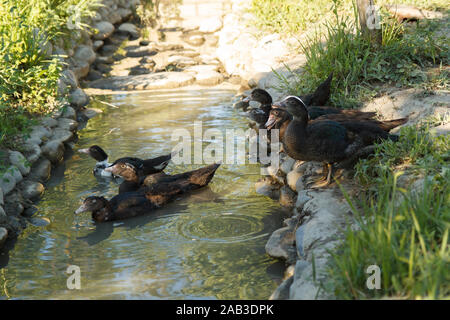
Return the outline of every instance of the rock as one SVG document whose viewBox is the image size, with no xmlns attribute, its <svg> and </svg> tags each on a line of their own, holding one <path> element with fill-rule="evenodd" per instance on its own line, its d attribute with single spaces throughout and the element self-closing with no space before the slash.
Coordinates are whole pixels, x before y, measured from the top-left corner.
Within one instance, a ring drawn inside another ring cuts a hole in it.
<svg viewBox="0 0 450 320">
<path fill-rule="evenodd" d="M 431 11 L 420 9 L 411 5 L 401 4 L 391 4 L 393 5 L 386 4 L 385 6 L 400 22 L 404 20 L 410 20 L 433 19 L 440 19 L 444 16 L 441 12 Z"/>
<path fill-rule="evenodd" d="M 134 46 L 128 49 L 127 48 L 126 56 L 129 57 L 139 57 L 152 56 L 157 54 L 158 52 L 155 46 Z"/>
<path fill-rule="evenodd" d="M 87 119 L 90 119 L 94 117 L 98 114 L 104 112 L 100 109 L 91 108 L 87 108 L 81 112 Z"/>
<path fill-rule="evenodd" d="M 8 233 L 7 229 L 6 229 L 2 227 L 0 227 L 0 248 L 2 248 L 7 239 L 8 235 Z"/>
<path fill-rule="evenodd" d="M 214 71 L 204 71 L 196 74 L 195 79 L 196 77 L 196 82 L 201 85 L 210 85 L 208 86 L 216 85 L 222 82 L 223 82 L 224 78 L 222 74 L 218 72 Z"/>
<path fill-rule="evenodd" d="M 431 133 L 436 136 L 445 135 L 449 134 L 450 132 L 450 123 L 446 123 L 435 127 L 431 129 L 430 130 Z"/>
<path fill-rule="evenodd" d="M 28 220 L 31 225 L 38 227 L 43 227 L 48 226 L 51 222 L 48 218 L 42 217 L 33 217 Z"/>
<path fill-rule="evenodd" d="M 270 300 L 285 300 L 289 299 L 289 291 L 294 279 L 293 276 L 291 276 L 280 284 L 272 294 L 269 299 Z"/>
<path fill-rule="evenodd" d="M 8 218 L 3 208 L 3 206 L 0 206 L 0 224 L 5 224 L 7 222 Z"/>
<path fill-rule="evenodd" d="M 305 204 L 310 200 L 311 200 L 311 197 L 309 197 L 306 190 L 303 190 L 298 192 L 297 199 L 295 206 L 296 206 L 298 212 L 300 212 L 302 211 Z"/>
<path fill-rule="evenodd" d="M 41 197 L 45 190 L 44 186 L 40 183 L 35 181 L 29 180 L 25 180 L 20 183 L 19 188 L 21 189 L 21 193 L 25 200 L 35 200 Z"/>
<path fill-rule="evenodd" d="M 266 244 L 265 249 L 267 254 L 272 257 L 277 258 L 281 258 L 287 260 L 289 264 L 295 262 L 296 258 L 296 253 L 294 244 L 295 242 L 295 236 L 293 230 L 288 227 L 283 227 L 273 232 Z"/>
<path fill-rule="evenodd" d="M 43 145 L 42 148 L 42 152 L 45 157 L 52 162 L 52 163 L 57 164 L 63 160 L 64 152 L 64 146 L 62 142 L 58 140 L 51 140 Z"/>
<path fill-rule="evenodd" d="M 110 56 L 116 52 L 118 48 L 116 45 L 111 45 L 107 44 L 109 45 L 103 45 L 99 51 L 104 56 Z"/>
<path fill-rule="evenodd" d="M 109 14 L 108 19 L 108 21 L 112 24 L 116 24 L 121 22 L 122 20 L 122 18 L 120 14 L 114 10 Z"/>
<path fill-rule="evenodd" d="M 170 56 L 167 60 L 168 64 L 172 64 L 177 66 L 180 67 L 192 66 L 196 64 L 197 64 L 197 62 L 191 58 L 183 56 L 177 55 L 172 55 L 174 56 Z"/>
<path fill-rule="evenodd" d="M 16 170 L 20 173 L 19 169 L 16 169 L 18 168 L 10 166 L 6 171 L 0 179 L 0 187 L 3 191 L 4 195 L 6 195 L 13 190 L 16 184 L 16 180 L 14 171 Z"/>
<path fill-rule="evenodd" d="M 219 66 L 217 65 L 193 65 L 195 66 L 190 66 L 184 69 L 184 71 L 191 72 L 201 73 L 204 72 L 217 71 L 219 70 Z"/>
<path fill-rule="evenodd" d="M 74 74 L 76 78 L 77 79 L 81 79 L 85 77 L 89 73 L 90 67 L 89 63 L 85 61 L 77 61 L 73 64 L 72 69 Z"/>
<path fill-rule="evenodd" d="M 114 59 L 110 56 L 97 56 L 95 62 L 95 64 L 112 64 L 114 63 Z"/>
<path fill-rule="evenodd" d="M 39 145 L 43 142 L 42 141 L 51 136 L 51 130 L 43 126 L 33 126 L 28 138 L 25 139 L 26 144 L 35 144 Z"/>
<path fill-rule="evenodd" d="M 130 9 L 122 8 L 118 8 L 116 12 L 121 18 L 121 22 L 122 21 L 126 20 L 130 18 L 132 14 L 132 11 Z"/>
<path fill-rule="evenodd" d="M 44 182 L 48 180 L 50 176 L 51 170 L 51 162 L 47 159 L 43 157 L 42 157 L 36 161 L 32 167 L 30 175 L 29 174 L 30 179 L 37 180 L 37 181 Z"/>
<path fill-rule="evenodd" d="M 75 131 L 78 127 L 78 122 L 74 120 L 65 118 L 59 118 L 58 121 L 58 128 L 60 128 L 64 130 Z"/>
<path fill-rule="evenodd" d="M 73 71 L 69 69 L 67 69 L 63 71 L 61 75 L 61 80 L 68 86 L 73 89 L 76 89 L 79 85 L 78 81 Z"/>
<path fill-rule="evenodd" d="M 280 168 L 280 169 L 283 173 L 288 174 L 292 169 L 295 162 L 295 160 L 288 156 L 286 156 L 286 157 L 282 162 Z"/>
<path fill-rule="evenodd" d="M 94 62 L 96 58 L 96 54 L 95 53 L 91 47 L 86 45 L 81 45 L 76 48 L 74 56 L 75 59 L 81 62 L 85 62 L 89 65 L 93 63 Z"/>
<path fill-rule="evenodd" d="M 95 69 L 99 71 L 100 73 L 107 74 L 112 70 L 112 68 L 111 66 L 106 64 L 101 64 L 99 63 L 94 65 Z M 103 79 L 98 79 L 101 80 Z M 96 81 L 95 79 L 94 81 Z"/>
<path fill-rule="evenodd" d="M 8 217 L 9 216 L 18 216 L 24 211 L 24 207 L 22 203 L 24 203 L 24 199 L 18 191 L 14 190 L 15 191 L 11 192 L 5 200 L 5 204 L 4 209 Z"/>
<path fill-rule="evenodd" d="M 20 152 L 16 151 L 10 151 L 9 154 L 9 159 L 11 164 L 17 167 L 20 171 L 22 175 L 27 175 L 30 171 L 30 166 L 27 160 Z"/>
<path fill-rule="evenodd" d="M 117 30 L 117 33 L 129 36 L 131 39 L 135 39 L 139 38 L 140 34 L 139 31 L 136 26 L 130 23 L 122 23 Z"/>
<path fill-rule="evenodd" d="M 184 41 L 190 45 L 195 46 L 201 46 L 205 41 L 205 39 L 203 35 L 195 34 L 191 35 L 188 35 L 184 37 L 183 38 Z"/>
<path fill-rule="evenodd" d="M 280 194 L 279 185 L 269 178 L 263 178 L 263 179 L 255 183 L 255 185 L 256 193 L 264 195 L 269 197 L 273 199 L 278 199 Z"/>
<path fill-rule="evenodd" d="M 63 109 L 62 116 L 62 117 L 74 120 L 76 119 L 76 113 L 75 109 L 71 107 L 66 105 Z M 56 121 L 56 125 L 54 126 L 58 125 L 58 121 Z"/>
<path fill-rule="evenodd" d="M 96 40 L 103 40 L 110 37 L 114 31 L 115 29 L 112 23 L 111 23 L 107 21 L 102 21 L 98 23 L 96 23 L 93 27 L 98 31 L 92 37 Z"/>
<path fill-rule="evenodd" d="M 176 88 L 192 84 L 195 79 L 193 75 L 182 72 L 162 72 L 156 73 L 133 76 L 124 76 L 112 77 L 107 79 L 103 79 L 91 82 L 90 85 L 93 88 L 117 90 L 142 90 L 167 89 Z"/>
<path fill-rule="evenodd" d="M 51 140 L 55 140 L 60 141 L 63 143 L 66 143 L 72 140 L 74 136 L 73 132 L 70 132 L 72 131 L 61 128 L 56 128 L 53 133 Z"/>
<path fill-rule="evenodd" d="M 296 202 L 296 197 L 297 195 L 287 186 L 283 186 L 280 190 L 280 197 L 279 199 L 280 205 L 285 207 L 289 207 L 291 208 L 295 206 Z"/>
<path fill-rule="evenodd" d="M 104 44 L 104 41 L 100 40 L 97 40 L 93 42 L 93 50 L 96 51 L 101 48 Z"/>
<path fill-rule="evenodd" d="M 27 208 L 26 208 L 22 214 L 22 216 L 27 217 L 28 217 L 28 218 L 33 216 L 38 210 L 35 206 L 31 206 Z"/>
<path fill-rule="evenodd" d="M 77 88 L 76 90 L 71 93 L 69 97 L 69 101 L 74 107 L 79 108 L 86 106 L 89 102 L 89 97 L 81 88 Z"/>
<path fill-rule="evenodd" d="M 27 159 L 28 161 L 31 165 L 40 157 L 41 153 L 41 149 L 38 144 L 37 144 L 26 142 L 23 146 L 24 155 Z"/>
<path fill-rule="evenodd" d="M 292 190 L 297 191 L 296 186 L 298 180 L 302 178 L 303 174 L 303 172 L 300 172 L 296 170 L 292 170 L 287 174 L 286 179 L 288 185 Z"/>
<path fill-rule="evenodd" d="M 202 21 L 199 27 L 199 31 L 205 33 L 212 33 L 217 31 L 221 29 L 223 25 L 223 24 L 222 20 L 215 17 L 212 18 L 203 20 Z"/>
<path fill-rule="evenodd" d="M 98 80 L 102 78 L 104 78 L 103 77 L 102 73 L 96 70 L 91 68 L 87 76 L 86 75 L 86 80 L 89 81 L 93 81 Z"/>
<path fill-rule="evenodd" d="M 3 206 L 4 204 L 4 199 L 3 190 L 0 186 L 0 206 Z"/>
<path fill-rule="evenodd" d="M 53 128 L 57 126 L 58 123 L 56 119 L 50 117 L 46 117 L 42 119 L 40 121 L 42 125 L 49 128 Z"/>
</svg>

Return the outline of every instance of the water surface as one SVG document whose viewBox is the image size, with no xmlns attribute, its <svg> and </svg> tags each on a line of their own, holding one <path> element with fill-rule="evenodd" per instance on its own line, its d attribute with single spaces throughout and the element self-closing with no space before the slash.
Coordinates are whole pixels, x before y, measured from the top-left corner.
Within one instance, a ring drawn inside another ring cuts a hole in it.
<svg viewBox="0 0 450 320">
<path fill-rule="evenodd" d="M 113 223 L 94 224 L 88 213 L 77 216 L 73 214 L 83 198 L 90 195 L 103 195 L 109 198 L 117 193 L 118 185 L 108 180 L 97 179 L 92 174 L 94 160 L 75 151 L 96 144 L 107 150 L 111 160 L 127 155 L 145 158 L 168 153 L 176 143 L 170 141 L 173 130 L 183 128 L 193 132 L 194 121 L 202 121 L 203 131 L 209 128 L 228 129 L 246 129 L 247 125 L 240 115 L 230 107 L 235 92 L 219 89 L 146 92 L 98 97 L 116 106 L 112 107 L 94 101 L 91 105 L 104 111 L 89 121 L 84 129 L 79 131 L 74 150 L 66 155 L 67 161 L 56 169 L 42 200 L 38 203 L 36 216 L 46 217 L 52 222 L 46 227 L 29 226 L 16 242 L 12 250 L 0 257 L 0 298 L 25 299 L 267 299 L 275 288 L 282 274 L 282 264 L 266 255 L 264 247 L 271 232 L 280 227 L 285 214 L 276 202 L 255 193 L 254 184 L 259 178 L 259 165 L 222 165 L 208 187 L 145 216 Z M 68 290 L 66 269 L 71 264 L 81 268 L 81 290 Z M 199 167 L 198 165 L 177 165 L 170 163 L 166 172 L 177 173 Z"/>
</svg>

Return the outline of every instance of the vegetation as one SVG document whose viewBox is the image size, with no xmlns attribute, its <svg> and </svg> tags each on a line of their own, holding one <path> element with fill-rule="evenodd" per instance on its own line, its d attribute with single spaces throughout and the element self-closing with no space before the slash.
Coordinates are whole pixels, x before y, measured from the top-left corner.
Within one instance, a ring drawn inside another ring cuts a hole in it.
<svg viewBox="0 0 450 320">
<path fill-rule="evenodd" d="M 450 172 L 449 161 L 450 153 L 448 136 L 433 137 L 425 124 L 417 127 L 405 127 L 401 132 L 400 141 L 396 143 L 386 141 L 376 146 L 375 155 L 369 159 L 361 161 L 357 166 L 357 176 L 363 184 L 370 188 L 358 202 L 346 196 L 356 218 L 357 232 L 350 228 L 346 231 L 342 246 L 332 254 L 332 262 L 329 270 L 332 285 L 338 298 L 349 299 L 361 299 L 389 297 L 411 299 L 441 299 L 450 297 L 450 275 L 448 271 L 450 267 L 449 242 L 450 212 L 449 190 Z M 381 270 L 381 290 L 369 290 L 366 285 L 366 281 L 369 276 L 365 271 L 369 265 L 378 265 Z M 415 184 L 409 183 L 409 179 L 414 180 L 421 177 Z M 414 187 L 407 190 L 403 188 L 409 185 Z M 402 175 L 406 178 L 400 183 Z"/>
<path fill-rule="evenodd" d="M 77 29 L 87 27 L 81 22 L 88 17 L 93 16 L 95 8 L 99 5 L 97 0 L 0 0 L 0 129 L 0 147 L 14 143 L 13 136 L 25 132 L 32 122 L 33 116 L 51 113 L 58 107 L 57 94 L 57 85 L 62 67 L 61 60 L 51 53 L 52 43 L 62 43 L 77 39 L 78 33 L 73 28 Z"/>
<path fill-rule="evenodd" d="M 383 40 L 381 45 L 372 42 L 362 35 L 359 25 L 356 6 L 352 7 L 353 14 L 344 16 L 339 13 L 348 11 L 348 1 L 332 0 L 332 6 L 333 18 L 323 24 L 323 28 L 318 31 L 299 44 L 306 56 L 307 61 L 304 72 L 300 76 L 296 74 L 296 81 L 284 81 L 283 89 L 293 94 L 299 94 L 311 91 L 333 71 L 334 77 L 331 101 L 333 105 L 349 108 L 358 106 L 366 99 L 376 94 L 376 89 L 381 85 L 410 86 L 435 81 L 436 75 L 430 76 L 425 72 L 425 68 L 440 67 L 449 63 L 449 47 L 445 31 L 439 36 L 435 31 L 442 26 L 442 22 L 428 21 L 412 26 L 407 26 L 399 23 L 386 12 L 382 10 L 381 21 Z M 448 84 L 447 72 L 442 69 L 437 77 Z M 289 1 L 283 1 L 287 5 L 291 7 Z M 449 21 L 443 21 L 447 26 Z"/>
</svg>

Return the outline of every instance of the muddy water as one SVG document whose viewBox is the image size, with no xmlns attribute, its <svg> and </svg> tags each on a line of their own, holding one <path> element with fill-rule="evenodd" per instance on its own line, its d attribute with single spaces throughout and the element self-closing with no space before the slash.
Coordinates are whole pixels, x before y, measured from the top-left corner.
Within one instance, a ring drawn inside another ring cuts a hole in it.
<svg viewBox="0 0 450 320">
<path fill-rule="evenodd" d="M 139 93 L 98 97 L 117 107 L 94 102 L 90 106 L 102 109 L 103 113 L 90 120 L 85 128 L 79 131 L 79 138 L 73 152 L 66 155 L 67 161 L 55 171 L 42 200 L 38 203 L 36 216 L 48 218 L 51 222 L 47 227 L 29 226 L 8 254 L 0 257 L 0 298 L 23 299 L 212 299 L 267 299 L 280 281 L 283 265 L 265 254 L 264 246 L 271 232 L 280 227 L 285 214 L 276 202 L 255 193 L 254 184 L 259 178 L 259 165 L 221 165 L 209 187 L 145 216 L 114 223 L 94 224 L 88 213 L 77 216 L 73 214 L 81 199 L 90 195 L 104 195 L 109 198 L 117 193 L 118 185 L 108 180 L 97 179 L 92 174 L 94 160 L 75 151 L 96 144 L 101 146 L 110 154 L 110 160 L 126 155 L 133 155 L 144 158 L 168 153 L 177 142 L 170 142 L 173 130 L 183 128 L 193 132 L 194 121 L 202 120 L 203 130 L 216 127 L 220 130 L 246 128 L 246 123 L 230 106 L 234 91 L 212 89 L 187 91 Z M 68 265 L 79 265 L 81 273 L 81 290 L 67 289 Z M 166 171 L 176 173 L 199 167 L 170 164 Z"/>
</svg>

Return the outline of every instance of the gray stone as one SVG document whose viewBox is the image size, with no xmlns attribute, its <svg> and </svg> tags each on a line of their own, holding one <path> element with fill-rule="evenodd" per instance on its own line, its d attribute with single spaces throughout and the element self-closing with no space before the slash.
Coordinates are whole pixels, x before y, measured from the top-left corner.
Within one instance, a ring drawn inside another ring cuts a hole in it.
<svg viewBox="0 0 450 320">
<path fill-rule="evenodd" d="M 94 51 L 96 51 L 104 45 L 104 41 L 101 40 L 97 40 L 93 42 L 93 47 Z"/>
<path fill-rule="evenodd" d="M 4 199 L 3 190 L 0 186 L 0 206 L 3 206 L 4 202 Z"/>
<path fill-rule="evenodd" d="M 286 157 L 283 161 L 280 167 L 280 169 L 283 173 L 288 174 L 292 169 L 295 162 L 296 161 L 288 156 L 286 156 Z"/>
<path fill-rule="evenodd" d="M 114 10 L 109 14 L 108 19 L 108 21 L 112 24 L 116 24 L 122 21 L 122 18 L 120 14 Z"/>
<path fill-rule="evenodd" d="M 27 217 L 32 217 L 38 210 L 35 206 L 31 206 L 27 208 L 26 208 L 22 214 L 22 216 Z"/>
<path fill-rule="evenodd" d="M 69 96 L 69 102 L 74 106 L 77 108 L 80 108 L 86 106 L 89 102 L 89 96 L 80 88 L 78 88 L 72 92 Z"/>
<path fill-rule="evenodd" d="M 9 167 L 0 179 L 0 187 L 3 191 L 4 195 L 6 195 L 13 190 L 16 184 L 16 179 L 13 172 L 11 171 L 15 169 L 11 167 Z"/>
<path fill-rule="evenodd" d="M 112 64 L 114 63 L 114 59 L 110 56 L 97 56 L 95 63 L 96 64 Z"/>
<path fill-rule="evenodd" d="M 59 118 L 58 121 L 58 128 L 65 130 L 74 131 L 78 128 L 78 122 L 74 120 L 65 118 Z"/>
<path fill-rule="evenodd" d="M 303 174 L 303 172 L 300 172 L 296 170 L 292 170 L 287 174 L 286 179 L 288 185 L 292 190 L 297 191 L 296 185 L 298 180 L 302 178 Z"/>
<path fill-rule="evenodd" d="M 76 113 L 75 109 L 69 106 L 65 106 L 63 109 L 62 117 L 74 120 L 76 120 Z M 54 126 L 58 125 L 58 121 L 56 121 L 56 125 Z"/>
<path fill-rule="evenodd" d="M 72 67 L 73 72 L 77 80 L 83 78 L 89 73 L 90 67 L 89 63 L 85 61 L 76 61 L 74 65 Z"/>
<path fill-rule="evenodd" d="M 270 300 L 285 300 L 289 299 L 289 294 L 290 286 L 292 285 L 294 277 L 292 276 L 291 276 L 280 284 L 272 294 L 269 299 Z"/>
<path fill-rule="evenodd" d="M 51 117 L 46 117 L 41 120 L 41 124 L 46 127 L 51 128 L 52 128 L 56 127 L 58 123 L 57 120 Z"/>
<path fill-rule="evenodd" d="M 297 195 L 287 186 L 283 186 L 280 190 L 280 196 L 279 201 L 282 206 L 291 208 L 295 206 L 296 201 L 296 197 Z"/>
<path fill-rule="evenodd" d="M 65 84 L 73 89 L 76 89 L 79 85 L 77 78 L 72 70 L 68 69 L 67 69 L 63 71 L 61 77 L 62 80 Z"/>
<path fill-rule="evenodd" d="M 126 49 L 126 56 L 129 57 L 143 57 L 156 55 L 158 52 L 155 46 L 153 45 L 151 46 L 136 46 L 130 47 Z"/>
<path fill-rule="evenodd" d="M 7 215 L 10 216 L 18 216 L 24 211 L 24 207 L 23 204 L 24 200 L 20 193 L 16 190 L 12 191 L 5 200 L 5 204 L 4 208 Z"/>
<path fill-rule="evenodd" d="M 26 142 L 23 146 L 24 154 L 30 164 L 32 164 L 40 157 L 41 153 L 41 149 L 38 144 Z"/>
<path fill-rule="evenodd" d="M 62 161 L 63 160 L 64 152 L 64 145 L 61 141 L 57 140 L 52 140 L 45 143 L 42 147 L 42 152 L 45 157 L 53 163 L 56 164 Z"/>
<path fill-rule="evenodd" d="M 140 33 L 136 26 L 130 23 L 123 23 L 118 27 L 117 31 L 119 34 L 123 34 L 128 36 L 132 39 L 136 39 L 139 38 Z"/>
<path fill-rule="evenodd" d="M 49 219 L 44 217 L 33 217 L 28 220 L 30 224 L 31 224 L 37 227 L 43 227 L 47 226 L 51 223 Z"/>
<path fill-rule="evenodd" d="M 221 29 L 223 25 L 223 24 L 222 20 L 216 17 L 212 17 L 212 18 L 202 20 L 200 25 L 199 27 L 199 31 L 205 33 L 212 33 L 217 31 Z"/>
<path fill-rule="evenodd" d="M 184 41 L 189 44 L 193 46 L 201 46 L 205 41 L 205 37 L 201 35 L 195 34 L 193 35 L 189 35 L 183 38 Z"/>
<path fill-rule="evenodd" d="M 185 68 L 184 70 L 190 72 L 194 72 L 198 73 L 205 72 L 214 71 L 218 71 L 219 69 L 220 68 L 216 65 L 212 65 L 205 64 L 201 65 L 196 65 Z"/>
<path fill-rule="evenodd" d="M 120 8 L 116 11 L 118 15 L 120 15 L 122 21 L 126 20 L 131 17 L 132 13 L 133 12 L 129 9 L 124 8 Z"/>
<path fill-rule="evenodd" d="M 47 159 L 42 157 L 39 159 L 33 164 L 30 175 L 30 178 L 37 181 L 44 182 L 48 180 L 50 176 L 51 170 L 51 162 Z"/>
<path fill-rule="evenodd" d="M 102 73 L 96 70 L 91 68 L 87 76 L 86 75 L 86 80 L 89 81 L 93 81 L 98 80 L 102 78 L 104 78 L 103 77 Z"/>
<path fill-rule="evenodd" d="M 294 244 L 295 242 L 295 235 L 293 230 L 289 227 L 283 227 L 273 232 L 266 244 L 265 249 L 267 254 L 275 258 L 281 258 L 287 260 L 289 264 L 295 262 L 296 258 L 296 253 Z"/>
<path fill-rule="evenodd" d="M 110 37 L 114 31 L 115 29 L 112 23 L 111 23 L 107 21 L 102 21 L 97 23 L 92 27 L 98 31 L 94 34 L 93 38 L 96 40 L 103 40 Z"/>
<path fill-rule="evenodd" d="M 299 258 L 305 258 L 305 253 L 303 249 L 304 228 L 304 225 L 302 225 L 297 228 L 295 236 L 296 238 L 296 242 L 297 254 Z"/>
<path fill-rule="evenodd" d="M 3 206 L 0 206 L 0 224 L 5 224 L 7 222 L 8 218 L 3 208 Z"/>
<path fill-rule="evenodd" d="M 96 59 L 96 55 L 92 48 L 92 47 L 85 45 L 81 45 L 76 48 L 74 56 L 75 59 L 81 62 L 85 62 L 89 65 L 93 63 Z"/>
<path fill-rule="evenodd" d="M 174 56 L 170 56 L 167 60 L 168 64 L 172 64 L 177 66 L 180 67 L 192 66 L 197 64 L 197 63 L 194 59 L 187 57 L 179 55 L 172 55 Z"/>
<path fill-rule="evenodd" d="M 11 164 L 16 166 L 20 171 L 22 175 L 27 175 L 30 171 L 30 166 L 27 160 L 20 152 L 16 151 L 10 151 L 9 154 L 9 159 Z"/>
<path fill-rule="evenodd" d="M 305 204 L 310 200 L 311 200 L 311 197 L 309 197 L 306 190 L 303 190 L 298 192 L 297 199 L 295 206 L 296 206 L 298 212 L 300 212 L 302 211 Z"/>
<path fill-rule="evenodd" d="M 51 130 L 43 126 L 33 126 L 28 138 L 24 141 L 28 144 L 35 144 L 39 145 L 43 142 L 42 141 L 51 136 Z"/>
<path fill-rule="evenodd" d="M 39 182 L 34 181 L 30 180 L 25 180 L 20 183 L 19 187 L 21 190 L 22 195 L 24 199 L 31 200 L 35 200 L 41 197 L 45 190 L 45 187 Z"/>
<path fill-rule="evenodd" d="M 8 235 L 8 233 L 7 229 L 6 229 L 2 227 L 0 227 L 0 248 L 2 248 L 7 239 Z"/>
<path fill-rule="evenodd" d="M 195 79 L 196 77 L 196 82 L 201 85 L 210 85 L 208 86 L 216 85 L 222 82 L 223 82 L 224 78 L 222 74 L 218 72 L 214 71 L 204 71 L 196 74 Z"/>
<path fill-rule="evenodd" d="M 61 128 L 56 128 L 53 133 L 51 140 L 55 140 L 60 141 L 64 143 L 66 143 L 72 140 L 74 136 L 73 132 L 72 131 Z"/>
</svg>

